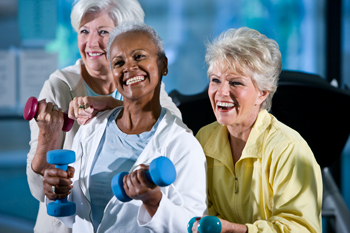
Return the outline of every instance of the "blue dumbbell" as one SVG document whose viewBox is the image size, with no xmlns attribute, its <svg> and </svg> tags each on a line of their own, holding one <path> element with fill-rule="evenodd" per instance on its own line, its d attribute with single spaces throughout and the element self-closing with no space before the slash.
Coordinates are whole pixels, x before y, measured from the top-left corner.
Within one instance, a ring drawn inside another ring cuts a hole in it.
<svg viewBox="0 0 350 233">
<path fill-rule="evenodd" d="M 170 159 L 166 157 L 161 156 L 153 160 L 150 165 L 149 169 L 146 173 L 147 179 L 158 186 L 163 187 L 167 186 L 171 184 L 175 181 L 176 177 L 176 171 L 174 166 Z M 111 185 L 113 193 L 119 200 L 123 202 L 127 202 L 132 200 L 125 192 L 123 185 L 123 177 L 129 173 L 126 172 L 122 172 L 115 175 L 111 181 Z"/>
<path fill-rule="evenodd" d="M 205 216 L 200 219 L 198 225 L 198 232 L 201 233 L 220 233 L 222 228 L 220 220 L 215 216 Z M 188 233 L 192 233 L 192 227 L 197 217 L 193 217 L 189 222 L 187 227 Z"/>
<path fill-rule="evenodd" d="M 53 150 L 48 152 L 47 153 L 47 162 L 51 164 L 54 164 L 56 168 L 63 169 L 61 170 L 67 171 L 68 167 L 68 164 L 73 163 L 75 160 L 75 152 L 70 150 Z M 48 204 L 47 207 L 47 214 L 51 216 L 60 217 L 70 216 L 76 213 L 76 204 L 73 202 L 69 202 L 67 201 L 67 197 L 66 197 L 62 199 L 58 199 L 54 202 Z"/>
</svg>

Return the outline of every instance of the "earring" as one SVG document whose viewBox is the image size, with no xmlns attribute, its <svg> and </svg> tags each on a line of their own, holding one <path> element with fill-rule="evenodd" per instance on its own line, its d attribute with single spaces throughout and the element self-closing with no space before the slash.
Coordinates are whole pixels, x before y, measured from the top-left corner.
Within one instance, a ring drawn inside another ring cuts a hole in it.
<svg viewBox="0 0 350 233">
<path fill-rule="evenodd" d="M 164 71 L 163 74 L 165 77 L 167 75 L 167 71 Z"/>
</svg>

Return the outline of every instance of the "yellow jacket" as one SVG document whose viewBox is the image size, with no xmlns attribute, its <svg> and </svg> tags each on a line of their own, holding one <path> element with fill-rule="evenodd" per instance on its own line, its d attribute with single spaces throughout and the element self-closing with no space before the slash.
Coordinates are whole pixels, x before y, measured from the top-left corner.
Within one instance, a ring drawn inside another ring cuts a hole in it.
<svg viewBox="0 0 350 233">
<path fill-rule="evenodd" d="M 207 159 L 208 199 L 209 214 L 231 222 L 247 225 L 249 233 L 254 232 L 322 232 L 321 219 L 322 193 L 322 178 L 320 169 L 311 150 L 305 141 L 297 132 L 280 122 L 266 111 L 262 110 L 258 115 L 240 159 L 234 165 L 229 142 L 227 127 L 215 122 L 202 128 L 196 136 L 203 148 Z"/>
</svg>

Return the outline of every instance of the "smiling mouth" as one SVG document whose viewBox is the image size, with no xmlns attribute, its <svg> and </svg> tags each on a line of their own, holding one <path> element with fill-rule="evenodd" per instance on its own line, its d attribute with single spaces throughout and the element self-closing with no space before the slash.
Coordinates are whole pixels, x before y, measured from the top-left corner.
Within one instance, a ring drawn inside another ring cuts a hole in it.
<svg viewBox="0 0 350 233">
<path fill-rule="evenodd" d="M 226 110 L 230 110 L 234 108 L 235 106 L 235 104 L 234 103 L 224 102 L 217 102 L 216 104 L 219 109 Z"/>
<path fill-rule="evenodd" d="M 100 56 L 104 53 L 86 53 L 91 57 L 95 57 Z"/>
<path fill-rule="evenodd" d="M 130 85 L 135 83 L 143 81 L 145 78 L 144 76 L 137 76 L 132 78 L 131 78 L 126 81 L 126 85 Z"/>
</svg>

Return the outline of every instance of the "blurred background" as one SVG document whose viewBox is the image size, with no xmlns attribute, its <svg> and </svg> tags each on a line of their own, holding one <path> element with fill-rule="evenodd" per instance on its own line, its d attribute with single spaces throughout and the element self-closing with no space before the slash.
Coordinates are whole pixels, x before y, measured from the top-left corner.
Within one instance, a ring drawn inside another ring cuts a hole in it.
<svg viewBox="0 0 350 233">
<path fill-rule="evenodd" d="M 317 74 L 340 89 L 349 89 L 350 85 L 350 0 L 206 0 L 196 1 L 174 0 L 139 0 L 145 12 L 145 22 L 155 28 L 162 38 L 169 61 L 169 74 L 163 79 L 168 93 L 175 90 L 185 95 L 193 95 L 204 91 L 208 84 L 204 59 L 205 43 L 211 40 L 225 30 L 245 26 L 255 29 L 278 42 L 282 53 L 283 69 Z M 80 56 L 77 45 L 77 35 L 70 25 L 70 16 L 73 0 L 0 0 L 0 188 L 0 232 L 33 232 L 39 202 L 31 196 L 26 178 L 26 156 L 29 150 L 30 131 L 28 122 L 22 119 L 23 106 L 30 96 L 38 96 L 44 82 L 53 71 L 73 64 Z M 349 140 L 343 151 L 340 161 L 335 161 L 334 177 L 344 199 L 350 207 L 350 173 L 347 169 L 350 165 L 350 144 Z M 331 110 L 331 106 L 325 106 L 325 111 Z M 320 101 L 328 96 L 318 96 Z M 349 108 L 350 104 L 344 103 L 344 108 Z"/>
</svg>

